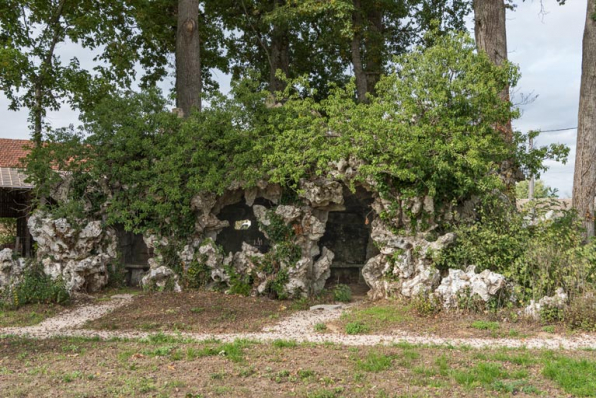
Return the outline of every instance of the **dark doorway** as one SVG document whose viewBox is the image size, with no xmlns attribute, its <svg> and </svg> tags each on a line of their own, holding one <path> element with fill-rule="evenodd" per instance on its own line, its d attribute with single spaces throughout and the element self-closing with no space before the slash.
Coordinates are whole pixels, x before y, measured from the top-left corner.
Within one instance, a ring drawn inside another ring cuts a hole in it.
<svg viewBox="0 0 596 398">
<path fill-rule="evenodd" d="M 229 222 L 229 226 L 223 229 L 217 236 L 217 243 L 222 246 L 226 254 L 240 252 L 242 249 L 242 243 L 245 242 L 257 248 L 260 252 L 265 253 L 269 251 L 270 246 L 269 242 L 265 236 L 259 229 L 258 222 L 254 214 L 253 209 L 242 200 L 241 202 L 224 207 L 217 216 L 221 220 Z M 270 208 L 272 204 L 268 201 L 260 198 L 253 204 L 264 206 Z"/>
<path fill-rule="evenodd" d="M 328 281 L 332 284 L 341 283 L 347 284 L 362 283 L 361 270 L 367 260 L 376 255 L 378 251 L 370 238 L 372 217 L 370 213 L 373 200 L 371 194 L 362 188 L 358 188 L 353 194 L 344 186 L 344 209 L 330 212 L 326 226 L 325 234 L 319 242 L 320 248 L 324 246 L 333 251 L 335 255 L 331 270 L 331 276 Z"/>
</svg>

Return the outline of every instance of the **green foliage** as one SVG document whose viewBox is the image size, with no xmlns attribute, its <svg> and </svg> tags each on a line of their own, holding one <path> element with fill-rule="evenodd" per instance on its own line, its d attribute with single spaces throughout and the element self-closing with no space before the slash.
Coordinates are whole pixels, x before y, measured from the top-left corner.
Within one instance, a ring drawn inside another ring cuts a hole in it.
<svg viewBox="0 0 596 398">
<path fill-rule="evenodd" d="M 27 266 L 25 271 L 18 282 L 11 287 L 6 287 L 0 297 L 0 307 L 17 308 L 27 304 L 47 304 L 51 303 L 64 304 L 70 300 L 70 296 L 65 287 L 64 281 L 59 278 L 55 280 L 48 276 L 43 271 L 43 267 L 38 263 L 32 262 Z"/>
<path fill-rule="evenodd" d="M 596 332 L 596 296 L 593 291 L 588 291 L 581 295 L 576 296 L 565 309 L 563 315 L 563 319 L 566 325 L 567 325 L 572 329 L 577 329 L 589 332 Z"/>
<path fill-rule="evenodd" d="M 350 287 L 346 285 L 342 284 L 337 284 L 333 289 L 333 296 L 335 301 L 342 302 L 346 303 L 351 301 L 352 297 L 352 292 Z"/>
<path fill-rule="evenodd" d="M 197 289 L 206 285 L 210 282 L 211 278 L 211 270 L 202 262 L 195 260 L 188 266 L 184 273 L 183 280 L 184 285 L 188 288 Z"/>
<path fill-rule="evenodd" d="M 13 244 L 15 242 L 16 234 L 16 219 L 10 218 L 0 218 L 0 246 Z"/>
<path fill-rule="evenodd" d="M 547 198 L 556 198 L 558 194 L 558 190 L 555 188 L 554 189 L 548 186 L 541 180 L 536 180 L 534 188 L 534 199 Z M 515 190 L 517 199 L 528 199 L 529 191 L 529 181 L 527 180 L 516 183 Z"/>
<path fill-rule="evenodd" d="M 411 302 L 413 308 L 419 315 L 426 316 L 432 316 L 442 311 L 443 306 L 440 300 L 434 296 L 432 296 L 425 292 L 420 292 L 417 296 L 413 298 Z"/>
<path fill-rule="evenodd" d="M 362 334 L 367 333 L 370 329 L 368 326 L 361 322 L 357 321 L 355 322 L 346 323 L 345 330 L 348 335 Z"/>
<path fill-rule="evenodd" d="M 476 265 L 476 273 L 487 269 L 502 274 L 517 285 L 517 298 L 524 301 L 553 295 L 560 286 L 570 295 L 587 289 L 594 283 L 596 275 L 596 256 L 594 243 L 583 244 L 582 228 L 576 213 L 572 210 L 561 210 L 558 202 L 540 201 L 532 207 L 519 212 L 499 198 L 485 200 L 476 206 L 477 218 L 470 223 L 456 226 L 457 239 L 456 244 L 442 252 L 436 259 L 436 265 L 439 269 L 454 268 L 465 268 L 471 265 Z M 557 217 L 546 218 L 550 211 L 558 213 Z M 506 298 L 500 298 L 501 302 Z"/>
</svg>

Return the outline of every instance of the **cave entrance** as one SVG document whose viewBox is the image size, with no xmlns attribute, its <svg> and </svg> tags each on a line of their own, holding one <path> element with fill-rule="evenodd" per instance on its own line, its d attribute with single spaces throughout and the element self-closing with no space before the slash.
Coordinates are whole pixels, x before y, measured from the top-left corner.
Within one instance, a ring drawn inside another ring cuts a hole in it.
<svg viewBox="0 0 596 398">
<path fill-rule="evenodd" d="M 331 269 L 331 275 L 327 282 L 328 286 L 340 283 L 345 284 L 362 286 L 364 281 L 360 272 L 368 260 L 380 253 L 370 237 L 372 220 L 371 205 L 374 199 L 364 188 L 358 187 L 354 193 L 344 186 L 344 205 L 329 213 L 325 234 L 319 242 L 321 249 L 324 245 L 335 254 Z"/>
<path fill-rule="evenodd" d="M 242 201 L 234 204 L 223 207 L 217 215 L 218 219 L 229 222 L 229 226 L 223 229 L 218 233 L 216 241 L 223 247 L 225 254 L 234 253 L 242 251 L 242 243 L 244 242 L 256 248 L 262 253 L 268 252 L 270 248 L 270 243 L 263 233 L 259 230 L 259 226 L 252 207 L 247 205 L 243 199 Z M 262 198 L 257 198 L 253 203 L 271 209 L 272 203 Z"/>
<path fill-rule="evenodd" d="M 139 286 L 144 273 L 148 271 L 150 267 L 148 261 L 153 255 L 153 250 L 148 248 L 145 243 L 141 234 L 137 234 L 125 231 L 123 227 L 119 226 L 116 229 L 119 250 L 126 274 L 126 283 L 130 286 Z"/>
</svg>

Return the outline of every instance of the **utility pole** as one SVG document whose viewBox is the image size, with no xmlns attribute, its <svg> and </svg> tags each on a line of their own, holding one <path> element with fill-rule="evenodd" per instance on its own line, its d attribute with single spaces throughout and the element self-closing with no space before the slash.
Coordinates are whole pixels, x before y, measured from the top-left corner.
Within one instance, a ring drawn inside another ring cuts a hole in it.
<svg viewBox="0 0 596 398">
<path fill-rule="evenodd" d="M 530 178 L 528 186 L 528 199 L 530 200 L 534 199 L 534 191 L 535 179 L 534 175 L 531 175 Z M 529 151 L 531 152 L 533 149 L 533 139 L 531 136 L 529 139 Z"/>
</svg>

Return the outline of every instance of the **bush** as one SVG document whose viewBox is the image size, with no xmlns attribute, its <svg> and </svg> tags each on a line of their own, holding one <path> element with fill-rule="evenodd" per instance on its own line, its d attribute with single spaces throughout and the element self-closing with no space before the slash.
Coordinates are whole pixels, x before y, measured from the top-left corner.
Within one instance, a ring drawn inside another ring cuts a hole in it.
<svg viewBox="0 0 596 398">
<path fill-rule="evenodd" d="M 66 304 L 70 298 L 69 294 L 62 279 L 53 279 L 44 273 L 40 263 L 31 262 L 18 283 L 7 289 L 3 292 L 2 305 L 9 308 L 18 308 L 27 304 L 47 304 L 51 303 Z"/>
<path fill-rule="evenodd" d="M 346 303 L 351 301 L 352 297 L 352 292 L 350 287 L 344 284 L 339 284 L 334 287 L 333 292 L 333 296 L 335 301 L 342 302 Z"/>
<path fill-rule="evenodd" d="M 557 202 L 544 201 L 533 207 L 520 212 L 500 198 L 485 200 L 477 206 L 477 217 L 472 223 L 456 225 L 454 229 L 458 237 L 456 244 L 440 253 L 435 264 L 439 269 L 454 268 L 464 269 L 470 265 L 475 265 L 478 273 L 486 269 L 502 274 L 517 286 L 517 297 L 521 302 L 553 295 L 560 286 L 571 296 L 588 288 L 594 283 L 596 275 L 596 245 L 592 243 L 584 245 L 580 221 L 574 210 L 561 210 L 554 206 Z M 461 304 L 468 308 L 475 307 L 474 299 L 462 296 Z M 551 211 L 557 213 L 557 217 L 545 216 Z"/>
<path fill-rule="evenodd" d="M 428 316 L 436 314 L 440 312 L 443 307 L 441 302 L 438 298 L 434 296 L 430 296 L 429 294 L 424 292 L 420 292 L 411 302 L 414 309 L 419 315 L 424 316 Z"/>
<path fill-rule="evenodd" d="M 366 333 L 371 329 L 366 325 L 361 322 L 355 321 L 357 322 L 352 322 L 347 324 L 346 323 L 345 330 L 348 335 L 352 335 Z"/>
<path fill-rule="evenodd" d="M 569 305 L 565 310 L 563 316 L 563 320 L 571 329 L 578 329 L 590 332 L 596 332 L 596 293 L 592 290 L 591 292 L 587 292 L 580 296 L 574 297 L 571 301 Z"/>
</svg>

